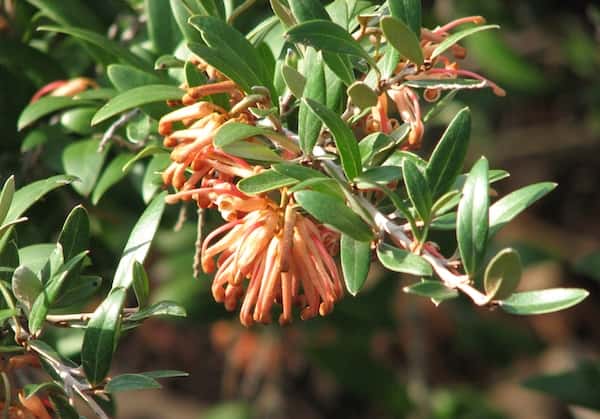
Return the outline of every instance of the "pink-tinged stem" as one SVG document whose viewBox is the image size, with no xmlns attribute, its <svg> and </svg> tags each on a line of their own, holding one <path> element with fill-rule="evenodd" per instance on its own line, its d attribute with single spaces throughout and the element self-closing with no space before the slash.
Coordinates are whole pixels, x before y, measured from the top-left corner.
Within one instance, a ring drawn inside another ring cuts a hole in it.
<svg viewBox="0 0 600 419">
<path fill-rule="evenodd" d="M 441 34 L 446 33 L 458 26 L 469 23 L 473 23 L 479 25 L 485 23 L 485 18 L 481 16 L 470 16 L 466 17 L 460 18 L 450 22 L 443 26 L 432 31 L 436 34 Z"/>
<path fill-rule="evenodd" d="M 50 93 L 60 87 L 66 84 L 69 81 L 63 80 L 56 80 L 40 88 L 32 97 L 30 101 L 30 103 L 34 103 L 42 97 Z"/>
</svg>

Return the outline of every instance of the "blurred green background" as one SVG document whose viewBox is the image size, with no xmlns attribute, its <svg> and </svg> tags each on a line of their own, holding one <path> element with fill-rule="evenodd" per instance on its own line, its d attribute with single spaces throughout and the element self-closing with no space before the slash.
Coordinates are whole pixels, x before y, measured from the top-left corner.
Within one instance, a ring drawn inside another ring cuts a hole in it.
<svg viewBox="0 0 600 419">
<path fill-rule="evenodd" d="M 545 180 L 558 182 L 560 187 L 497 235 L 497 245 L 518 247 L 526 266 L 521 289 L 566 286 L 589 288 L 591 295 L 584 303 L 563 313 L 522 318 L 477 309 L 461 298 L 435 307 L 428 301 L 401 293 L 411 279 L 388 275 L 374 267 L 366 289 L 354 299 L 348 295 L 331 316 L 281 329 L 275 326 L 244 329 L 211 298 L 208 279 L 193 280 L 192 263 L 196 228 L 193 218 L 178 232 L 173 232 L 178 210 L 170 208 L 147 264 L 155 299 L 173 299 L 188 308 L 188 318 L 179 322 L 152 320 L 124 339 L 118 351 L 115 371 L 130 372 L 154 369 L 178 369 L 190 372 L 192 376 L 167 383 L 166 390 L 141 392 L 118 399 L 120 418 L 157 418 L 440 418 L 590 419 L 600 417 L 600 380 L 599 282 L 600 278 L 600 195 L 597 191 L 600 171 L 600 4 L 592 1 L 524 0 L 438 0 L 424 2 L 424 23 L 427 28 L 464 15 L 478 14 L 502 26 L 502 31 L 479 33 L 464 43 L 469 52 L 466 66 L 488 76 L 509 92 L 506 98 L 497 98 L 488 91 L 464 92 L 427 128 L 425 148 L 430 148 L 456 111 L 466 104 L 472 107 L 474 124 L 470 161 L 485 153 L 493 167 L 509 170 L 511 177 L 495 185 L 500 195 L 530 183 Z M 53 20 L 36 12 L 37 1 L 0 1 L 0 179 L 15 173 L 19 186 L 62 170 L 61 154 L 70 139 L 50 137 L 46 144 L 21 152 L 27 133 L 17 133 L 16 122 L 20 111 L 39 87 L 53 80 L 102 73 L 78 42 L 65 37 L 44 52 L 45 35 L 33 32 L 35 25 Z M 18 230 L 22 244 L 52 240 L 69 210 L 82 199 L 92 218 L 94 266 L 103 277 L 109 278 L 130 229 L 145 206 L 139 192 L 144 170 L 142 165 L 94 206 L 69 188 L 57 191 L 28 213 L 33 222 Z M 92 13 L 92 24 L 103 34 L 146 30 L 135 9 L 144 6 L 135 0 L 83 1 Z M 270 14 L 267 2 L 259 0 L 235 22 L 245 32 Z M 78 335 L 55 336 L 60 350 L 67 354 L 77 351 Z"/>
</svg>

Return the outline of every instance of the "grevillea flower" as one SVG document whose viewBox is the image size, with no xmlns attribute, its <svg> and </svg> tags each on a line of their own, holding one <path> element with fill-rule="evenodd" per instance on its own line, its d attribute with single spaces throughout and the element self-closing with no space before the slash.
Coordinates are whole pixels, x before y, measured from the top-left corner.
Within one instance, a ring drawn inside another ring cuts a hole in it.
<svg viewBox="0 0 600 419">
<path fill-rule="evenodd" d="M 202 248 L 202 268 L 208 274 L 216 271 L 211 290 L 216 301 L 223 302 L 228 310 L 234 310 L 241 300 L 240 320 L 243 325 L 249 326 L 256 322 L 270 323 L 272 319 L 272 309 L 275 304 L 281 304 L 282 312 L 279 317 L 279 324 L 289 323 L 292 318 L 292 305 L 300 307 L 300 317 L 305 320 L 319 314 L 323 316 L 332 311 L 334 303 L 342 297 L 343 290 L 337 266 L 328 248 L 322 238 L 323 232 L 312 220 L 296 212 L 292 205 L 287 205 L 285 211 L 267 198 L 262 198 L 266 201 L 263 209 L 251 211 L 241 218 L 231 221 L 209 234 L 204 241 Z M 216 263 L 213 258 L 218 257 Z"/>
<path fill-rule="evenodd" d="M 80 77 L 69 80 L 59 80 L 49 83 L 38 90 L 32 97 L 30 103 L 36 102 L 38 100 L 42 97 L 47 95 L 54 96 L 73 96 L 86 90 L 89 88 L 97 88 L 98 84 L 94 80 L 84 77 Z"/>
</svg>

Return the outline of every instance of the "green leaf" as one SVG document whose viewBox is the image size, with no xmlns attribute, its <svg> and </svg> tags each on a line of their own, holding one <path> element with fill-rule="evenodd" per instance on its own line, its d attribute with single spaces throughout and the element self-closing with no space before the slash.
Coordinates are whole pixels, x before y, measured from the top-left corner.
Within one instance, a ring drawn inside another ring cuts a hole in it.
<svg viewBox="0 0 600 419">
<path fill-rule="evenodd" d="M 30 270 L 27 266 L 21 265 L 14 272 L 12 278 L 12 289 L 13 293 L 19 302 L 24 305 L 27 309 L 31 309 L 34 302 L 38 296 L 42 291 L 42 285 L 39 279 L 34 272 Z"/>
<path fill-rule="evenodd" d="M 155 85 L 150 85 L 134 88 L 121 93 L 112 99 L 97 111 L 92 120 L 92 125 L 96 125 L 106 120 L 123 112 L 146 104 L 171 100 L 181 99 L 185 91 L 175 86 L 157 84 Z"/>
<path fill-rule="evenodd" d="M 452 34 L 443 40 L 434 50 L 431 55 L 431 60 L 443 53 L 465 37 L 472 35 L 478 32 L 487 30 L 492 29 L 497 29 L 501 28 L 497 25 L 485 25 L 481 26 L 475 26 Z"/>
<path fill-rule="evenodd" d="M 268 70 L 257 52 L 247 39 L 238 31 L 234 28 L 226 24 L 223 20 L 209 16 L 194 16 L 189 19 L 190 24 L 202 32 L 203 39 L 212 50 L 213 54 L 219 57 L 235 69 L 235 73 L 243 75 L 242 80 L 246 82 L 240 85 L 248 92 L 245 88 L 250 88 L 254 85 L 262 85 L 269 88 L 273 85 Z M 218 65 L 211 63 L 211 57 L 198 54 L 203 58 L 220 71 L 229 76 L 226 72 L 227 68 L 220 69 Z M 195 54 L 197 49 L 197 44 L 191 44 L 190 48 Z M 232 79 L 237 82 L 233 77 Z"/>
<path fill-rule="evenodd" d="M 402 84 L 409 87 L 424 89 L 456 90 L 471 89 L 478 89 L 484 87 L 486 87 L 488 82 L 474 79 L 467 79 L 454 78 L 450 79 L 430 79 L 408 80 Z"/>
<path fill-rule="evenodd" d="M 321 55 L 311 48 L 307 50 L 304 63 L 304 73 L 308 75 L 306 85 L 303 91 L 303 97 L 322 104 L 326 104 L 326 84 L 324 68 Z M 298 130 L 300 147 L 306 155 L 311 155 L 320 133 L 322 125 L 321 121 L 318 116 L 313 113 L 307 103 L 303 100 L 300 104 L 298 119 Z"/>
<path fill-rule="evenodd" d="M 320 192 L 304 190 L 306 191 L 299 191 L 294 194 L 296 200 L 307 212 L 318 220 L 331 226 L 341 232 L 358 241 L 370 241 L 374 237 L 370 227 L 357 215 L 340 200 L 329 195 Z"/>
<path fill-rule="evenodd" d="M 472 168 L 467 179 L 463 192 L 463 196 L 460 201 L 457 214 L 457 239 L 463 265 L 467 274 L 474 276 L 478 271 L 486 250 L 488 235 L 489 204 L 488 185 L 488 162 L 483 156 Z"/>
<path fill-rule="evenodd" d="M 161 174 L 171 162 L 168 154 L 158 154 L 153 156 L 147 166 L 142 183 L 142 196 L 145 204 L 150 202 L 163 185 L 162 176 Z"/>
<path fill-rule="evenodd" d="M 238 182 L 237 186 L 239 190 L 246 194 L 253 195 L 262 193 L 277 189 L 297 183 L 297 179 L 283 175 L 271 169 L 270 169 L 249 177 L 245 178 Z"/>
<path fill-rule="evenodd" d="M 301 182 L 289 189 L 290 193 L 309 187 L 320 192 L 327 193 L 336 196 L 343 197 L 343 194 L 336 182 L 322 173 L 313 169 L 300 165 L 288 163 L 281 163 L 272 165 L 272 169 L 281 174 L 296 179 Z"/>
<path fill-rule="evenodd" d="M 341 161 L 342 166 L 346 175 L 349 179 L 353 179 L 361 174 L 362 168 L 360 153 L 357 142 L 351 129 L 337 114 L 329 109 L 325 106 L 311 99 L 303 98 L 302 101 L 307 104 L 310 109 L 327 127 L 330 131 L 334 139 Z"/>
<path fill-rule="evenodd" d="M 153 389 L 161 388 L 162 387 L 154 378 L 139 374 L 125 374 L 113 377 L 105 387 L 105 392 L 112 394 L 120 392 Z"/>
<path fill-rule="evenodd" d="M 134 261 L 133 268 L 133 287 L 136 298 L 138 302 L 138 306 L 142 308 L 146 307 L 148 304 L 150 292 L 150 283 L 148 277 L 144 268 L 143 264 L 137 261 Z"/>
<path fill-rule="evenodd" d="M 494 203 L 490 208 L 489 213 L 490 235 L 494 234 L 528 207 L 556 188 L 557 184 L 550 182 L 542 182 L 527 186 L 512 192 Z"/>
<path fill-rule="evenodd" d="M 170 5 L 166 0 L 145 0 L 146 11 L 148 20 L 147 25 L 149 37 L 153 45 L 155 52 L 159 54 L 166 54 L 173 53 L 181 40 L 175 19 L 174 19 Z"/>
<path fill-rule="evenodd" d="M 432 193 L 434 199 L 438 198 L 449 190 L 462 170 L 463 163 L 467 152 L 469 140 L 471 123 L 470 112 L 468 108 L 463 108 L 452 120 L 433 152 L 427 165 L 426 174 Z"/>
<path fill-rule="evenodd" d="M 236 53 L 226 49 L 214 49 L 199 43 L 192 42 L 187 45 L 190 51 L 218 70 L 228 78 L 232 80 L 238 85 L 247 93 L 251 93 L 254 85 L 260 85 L 260 81 L 254 72 L 250 71 L 244 62 L 240 62 L 241 58 Z"/>
<path fill-rule="evenodd" d="M 161 153 L 165 154 L 167 153 L 166 149 L 160 146 L 156 145 L 149 145 L 139 151 L 136 155 L 132 157 L 123 165 L 121 170 L 125 174 L 132 168 L 134 164 L 140 160 L 153 155 Z"/>
<path fill-rule="evenodd" d="M 20 114 L 17 125 L 19 131 L 23 129 L 44 117 L 61 110 L 77 106 L 90 106 L 95 104 L 95 102 L 88 100 L 76 100 L 71 97 L 53 96 L 46 96 L 26 106 Z"/>
<path fill-rule="evenodd" d="M 98 150 L 99 141 L 95 139 L 89 139 L 74 142 L 68 145 L 64 150 L 62 156 L 62 161 L 65 173 L 76 177 L 79 179 L 72 184 L 73 188 L 80 194 L 84 196 L 89 196 L 95 185 L 98 178 L 106 156 L 108 152 L 108 147 L 101 151 Z"/>
<path fill-rule="evenodd" d="M 188 42 L 202 42 L 201 34 L 194 28 L 190 25 L 188 21 L 190 17 L 196 14 L 202 14 L 202 12 L 195 10 L 189 6 L 187 0 L 170 0 L 171 9 L 175 20 L 178 26 L 180 31 Z M 192 4 L 200 4 L 196 2 Z"/>
<path fill-rule="evenodd" d="M 154 304 L 143 309 L 133 314 L 127 318 L 128 321 L 132 321 L 137 322 L 144 320 L 151 317 L 163 316 L 186 317 L 187 313 L 183 307 L 176 303 L 171 301 L 161 301 L 161 302 Z"/>
<path fill-rule="evenodd" d="M 92 194 L 91 201 L 93 205 L 97 205 L 102 197 L 110 188 L 121 180 L 126 176 L 126 172 L 122 170 L 125 164 L 133 158 L 133 154 L 129 153 L 121 153 L 112 160 L 107 166 L 100 177 Z"/>
<path fill-rule="evenodd" d="M 432 267 L 427 261 L 420 256 L 402 249 L 382 243 L 377 248 L 377 255 L 382 265 L 386 268 L 395 272 L 399 272 L 421 276 L 429 276 L 433 275 Z"/>
<path fill-rule="evenodd" d="M 296 98 L 301 98 L 306 84 L 306 78 L 300 73 L 297 70 L 286 64 L 283 64 L 281 68 L 283 78 L 287 86 L 292 93 Z"/>
<path fill-rule="evenodd" d="M 569 308 L 577 304 L 586 298 L 590 293 L 584 289 L 572 288 L 556 288 L 537 291 L 531 291 L 518 293 L 514 293 L 510 298 L 499 302 L 500 307 L 505 311 L 512 314 L 521 315 L 528 315 L 549 313 Z"/>
<path fill-rule="evenodd" d="M 286 136 L 271 129 L 237 122 L 229 122 L 221 126 L 215 135 L 213 141 L 214 146 L 218 148 L 223 148 L 246 139 L 257 136 L 263 136 L 268 138 L 273 142 L 282 146 L 289 150 L 296 152 L 299 152 L 299 147 Z"/>
<path fill-rule="evenodd" d="M 44 392 L 49 393 L 56 393 L 64 395 L 65 393 L 63 387 L 58 384 L 54 382 L 43 382 L 45 383 L 33 384 L 29 384 L 24 387 L 24 394 L 26 399 L 30 397 Z"/>
<path fill-rule="evenodd" d="M 580 406 L 600 411 L 600 399 L 598 396 L 598 383 L 600 383 L 600 366 L 597 361 L 585 361 L 580 364 L 572 371 L 564 372 L 556 374 L 545 374 L 527 378 L 523 383 L 526 388 L 540 391 L 557 398 L 567 404 Z"/>
<path fill-rule="evenodd" d="M 154 70 L 166 70 L 178 68 L 184 68 L 186 62 L 179 59 L 173 55 L 169 54 L 165 54 L 158 57 L 154 63 Z M 188 84 L 190 86 L 194 86 L 189 84 Z"/>
<path fill-rule="evenodd" d="M 459 296 L 458 291 L 449 288 L 443 285 L 441 282 L 433 280 L 422 280 L 422 281 L 403 288 L 403 291 L 406 293 L 420 296 L 430 298 L 436 303 L 436 305 L 445 300 L 455 298 Z"/>
<path fill-rule="evenodd" d="M 121 314 L 122 309 L 125 302 L 126 293 L 126 289 L 121 287 L 115 287 L 102 303 L 95 311 L 87 326 L 83 341 L 81 354 L 82 366 L 88 380 L 94 385 L 100 384 L 106 377 L 111 366 L 112 358 L 117 342 L 117 337 L 120 328 Z"/>
<path fill-rule="evenodd" d="M 133 280 L 132 269 L 134 262 L 143 263 L 160 222 L 165 205 L 164 199 L 166 191 L 157 196 L 153 200 L 142 214 L 131 232 L 115 273 L 113 281 L 113 288 L 128 288 L 131 284 Z"/>
<path fill-rule="evenodd" d="M 262 162 L 279 162 L 283 160 L 277 153 L 267 146 L 263 144 L 246 142 L 241 141 L 222 147 L 222 150 L 229 154 L 246 159 Z"/>
<path fill-rule="evenodd" d="M 17 190 L 14 195 L 12 204 L 4 222 L 11 222 L 17 220 L 25 211 L 49 192 L 59 187 L 72 183 L 77 178 L 67 175 L 59 175 L 31 183 Z"/>
<path fill-rule="evenodd" d="M 288 41 L 295 43 L 299 43 L 314 47 L 319 50 L 328 51 L 341 54 L 346 54 L 356 56 L 365 59 L 372 67 L 377 68 L 375 61 L 362 47 L 344 28 L 332 22 L 324 20 L 311 20 L 297 25 L 287 31 L 285 36 Z"/>
<path fill-rule="evenodd" d="M 391 150 L 395 145 L 395 141 L 389 136 L 380 132 L 376 132 L 364 137 L 358 144 L 361 157 L 361 163 L 365 168 L 372 167 L 377 168 L 382 162 L 384 158 L 382 155 Z"/>
<path fill-rule="evenodd" d="M 23 247 L 18 250 L 19 257 L 21 264 L 27 266 L 31 270 L 35 272 L 39 272 L 48 260 L 51 254 L 57 246 L 55 243 L 42 243 Z"/>
<path fill-rule="evenodd" d="M 138 87 L 140 87 L 152 84 L 161 84 L 161 78 L 154 73 L 147 71 L 141 70 L 138 68 L 127 65 L 119 64 L 112 64 L 107 67 L 107 74 L 109 79 L 119 92 L 123 92 Z"/>
<path fill-rule="evenodd" d="M 421 0 L 388 0 L 389 9 L 392 16 L 401 20 L 409 27 L 416 36 L 420 37 L 421 29 L 422 12 L 421 7 Z"/>
<path fill-rule="evenodd" d="M 358 293 L 363 286 L 367 278 L 371 261 L 371 243 L 366 241 L 358 241 L 342 233 L 340 245 L 341 263 L 343 275 L 347 290 L 354 296 Z"/>
<path fill-rule="evenodd" d="M 377 94 L 366 84 L 364 82 L 356 81 L 348 87 L 347 94 L 350 98 L 353 104 L 357 106 L 358 108 L 363 109 L 372 108 L 370 107 L 376 106 L 378 99 Z"/>
<path fill-rule="evenodd" d="M 64 260 L 68 260 L 87 249 L 89 245 L 90 227 L 89 220 L 87 212 L 83 206 L 78 205 L 71 211 L 66 220 L 57 241 L 62 245 Z"/>
<path fill-rule="evenodd" d="M 381 28 L 388 42 L 403 56 L 414 63 L 421 65 L 424 60 L 423 53 L 421 48 L 419 39 L 415 33 L 403 22 L 399 19 L 389 16 L 384 16 L 380 22 Z"/>
<path fill-rule="evenodd" d="M 60 120 L 63 127 L 69 131 L 81 135 L 88 135 L 92 133 L 93 129 L 90 124 L 93 116 L 97 109 L 97 107 L 80 107 L 68 110 L 63 113 Z"/>
<path fill-rule="evenodd" d="M 352 62 L 349 55 L 338 54 L 328 51 L 322 51 L 323 60 L 331 72 L 344 84 L 350 86 L 355 80 Z M 328 95 L 329 93 L 329 86 L 328 87 Z"/>
<path fill-rule="evenodd" d="M 503 300 L 510 297 L 517 287 L 521 278 L 522 268 L 519 254 L 513 249 L 508 248 L 502 250 L 494 256 L 486 268 L 484 276 L 484 286 L 486 294 L 490 301 L 495 300 Z"/>
<path fill-rule="evenodd" d="M 292 12 L 297 21 L 301 22 L 318 19 L 325 20 L 331 20 L 327 12 L 319 0 L 290 0 L 289 3 Z"/>
<path fill-rule="evenodd" d="M 26 0 L 40 10 L 46 16 L 62 26 L 78 26 L 94 30 L 99 32 L 104 29 L 104 25 L 87 5 L 77 0 Z"/>
<path fill-rule="evenodd" d="M 89 30 L 73 27 L 45 26 L 41 26 L 37 30 L 61 33 L 72 36 L 76 38 L 98 47 L 111 55 L 118 60 L 124 63 L 129 64 L 135 67 L 147 69 L 151 68 L 150 64 L 131 52 L 129 50 L 118 43 L 109 39 L 105 36 Z"/>
<path fill-rule="evenodd" d="M 5 182 L 2 189 L 0 193 L 0 224 L 2 224 L 6 218 L 8 214 L 10 207 L 12 203 L 15 191 L 15 185 L 14 176 L 10 176 Z"/>
<path fill-rule="evenodd" d="M 74 305 L 79 306 L 86 304 L 91 297 L 96 294 L 102 284 L 102 278 L 94 275 L 79 275 L 76 281 L 69 281 L 64 287 L 56 298 L 52 305 L 52 308 L 60 308 L 72 306 Z"/>
<path fill-rule="evenodd" d="M 17 316 L 19 313 L 18 309 L 0 309 L 0 325 L 4 325 L 4 324 L 9 318 Z"/>
<path fill-rule="evenodd" d="M 141 373 L 139 374 L 149 377 L 157 379 L 164 378 L 183 377 L 186 377 L 190 375 L 189 373 L 183 371 L 175 370 L 157 370 L 155 371 L 149 371 Z"/>
<path fill-rule="evenodd" d="M 365 171 L 359 176 L 354 179 L 354 181 L 360 189 L 367 189 L 371 187 L 367 184 L 366 187 L 361 186 L 361 183 L 371 184 L 372 183 L 386 185 L 394 181 L 400 180 L 403 176 L 401 167 L 395 166 L 379 166 Z"/>
<path fill-rule="evenodd" d="M 403 176 L 408 195 L 420 218 L 426 223 L 428 223 L 433 203 L 430 189 L 425 177 L 415 163 L 408 159 L 403 160 Z"/>
</svg>

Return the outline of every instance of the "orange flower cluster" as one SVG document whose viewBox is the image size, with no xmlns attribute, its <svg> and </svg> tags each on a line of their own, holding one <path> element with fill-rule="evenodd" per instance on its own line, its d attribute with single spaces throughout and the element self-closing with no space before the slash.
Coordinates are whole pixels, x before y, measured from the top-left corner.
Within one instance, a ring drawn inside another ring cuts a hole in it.
<svg viewBox="0 0 600 419">
<path fill-rule="evenodd" d="M 233 109 L 245 98 L 231 81 L 226 80 L 188 89 L 182 101 L 188 105 L 164 116 L 159 122 L 159 133 L 165 137 L 162 144 L 172 149 L 170 156 L 172 162 L 162 175 L 164 183 L 175 188 L 176 192 L 165 197 L 168 203 L 194 200 L 200 208 L 217 208 L 226 223 L 209 234 L 203 242 L 201 259 L 204 272 L 215 273 L 212 289 L 215 300 L 223 303 L 228 310 L 235 310 L 241 301 L 240 321 L 247 327 L 257 322 L 270 324 L 274 305 L 279 304 L 283 307 L 278 321 L 283 324 L 292 321 L 292 305 L 299 306 L 301 319 L 328 314 L 343 294 L 341 279 L 333 255 L 337 249 L 338 235 L 296 212 L 293 201 L 288 199 L 280 206 L 267 196 L 247 196 L 236 187 L 235 181 L 260 172 L 263 168 L 217 149 L 212 142 L 220 126 L 230 121 L 254 124 L 254 117 L 247 111 L 228 112 L 208 101 L 193 102 L 215 93 L 229 93 Z M 182 128 L 175 131 L 174 124 L 181 124 Z"/>
<path fill-rule="evenodd" d="M 441 90 L 449 90 L 465 88 L 476 89 L 489 87 L 497 96 L 505 96 L 505 91 L 496 84 L 482 76 L 471 71 L 461 69 L 457 61 L 466 57 L 467 50 L 456 43 L 449 47 L 450 58 L 446 53 L 433 56 L 436 48 L 451 35 L 450 31 L 461 25 L 470 23 L 479 25 L 485 23 L 485 19 L 480 16 L 471 16 L 458 19 L 433 30 L 422 28 L 420 44 L 425 62 L 421 66 L 416 66 L 408 60 L 401 60 L 396 69 L 395 74 L 405 74 L 396 84 L 392 84 L 387 91 L 381 94 L 377 106 L 373 108 L 372 114 L 370 118 L 372 128 L 385 133 L 391 132 L 395 127 L 395 120 L 388 118 L 388 97 L 392 100 L 403 122 L 408 123 L 411 129 L 405 149 L 415 149 L 420 147 L 424 131 L 418 95 L 412 88 L 405 84 L 406 81 L 419 81 L 424 80 L 432 82 L 432 86 L 425 89 L 423 93 L 424 99 L 429 102 L 437 101 L 441 95 Z M 459 78 L 471 80 L 480 82 L 468 85 L 454 84 L 447 82 Z M 439 81 L 437 87 L 435 81 Z"/>
</svg>

